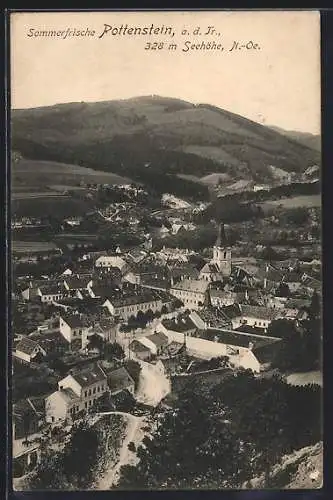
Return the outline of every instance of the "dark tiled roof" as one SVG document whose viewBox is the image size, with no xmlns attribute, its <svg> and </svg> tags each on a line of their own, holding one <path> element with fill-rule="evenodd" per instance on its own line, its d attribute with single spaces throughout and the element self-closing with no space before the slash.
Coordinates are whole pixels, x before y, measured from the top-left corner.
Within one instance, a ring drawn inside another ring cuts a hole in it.
<svg viewBox="0 0 333 500">
<path fill-rule="evenodd" d="M 230 320 L 238 317 L 241 317 L 241 313 L 240 306 L 237 304 L 231 304 L 233 305 L 226 306 L 222 308 L 222 311 L 225 316 Z"/>
<path fill-rule="evenodd" d="M 183 276 L 187 276 L 195 279 L 199 277 L 199 272 L 197 268 L 192 264 L 188 263 L 184 263 L 182 264 L 178 264 L 180 265 L 170 267 L 169 272 L 170 276 L 174 278 L 178 278 Z"/>
<path fill-rule="evenodd" d="M 161 332 L 157 332 L 159 333 L 155 333 L 147 337 L 147 339 L 154 343 L 157 347 L 161 347 L 166 346 L 169 342 L 169 340 L 167 336 Z"/>
<path fill-rule="evenodd" d="M 134 352 L 141 352 L 150 353 L 150 351 L 147 347 L 137 340 L 133 340 L 130 345 L 130 349 Z"/>
<path fill-rule="evenodd" d="M 118 369 L 107 373 L 107 380 L 111 393 L 118 391 L 125 390 L 129 387 L 134 385 L 134 382 L 132 378 L 124 367 Z"/>
<path fill-rule="evenodd" d="M 86 387 L 96 383 L 97 382 L 101 382 L 106 379 L 106 375 L 102 369 L 96 364 L 94 367 L 89 367 L 72 374 L 72 377 L 79 383 L 81 387 Z"/>
<path fill-rule="evenodd" d="M 180 290 L 187 291 L 195 293 L 205 293 L 208 287 L 209 287 L 209 283 L 207 281 L 203 280 L 192 280 L 186 279 L 182 281 L 173 286 L 172 288 L 176 290 Z"/>
<path fill-rule="evenodd" d="M 133 295 L 123 295 L 125 296 L 115 298 L 110 300 L 113 306 L 118 307 L 140 304 L 151 302 L 157 300 L 155 295 L 151 293 L 148 291 L 140 293 Z"/>
<path fill-rule="evenodd" d="M 65 289 L 64 285 L 55 285 L 49 284 L 51 285 L 47 285 L 39 286 L 39 289 L 43 296 L 44 295 L 60 295 L 66 293 L 66 289 Z"/>
<path fill-rule="evenodd" d="M 24 353 L 29 355 L 33 353 L 33 352 L 39 345 L 39 344 L 30 338 L 26 337 L 27 338 L 23 338 L 16 346 L 16 350 Z"/>
<path fill-rule="evenodd" d="M 117 290 L 118 286 L 116 284 L 113 286 L 109 285 L 105 286 L 101 286 L 97 285 L 92 287 L 92 290 L 96 297 L 109 298 L 110 298 L 114 297 L 116 293 L 117 295 Z"/>
<path fill-rule="evenodd" d="M 240 305 L 242 316 L 244 316 L 251 317 L 266 320 L 273 320 L 280 314 L 278 310 L 276 309 L 258 306 L 245 305 L 241 304 Z"/>
<path fill-rule="evenodd" d="M 160 277 L 156 278 L 154 277 L 156 276 L 145 276 L 145 275 L 141 277 L 141 283 L 143 286 L 161 288 L 159 289 L 165 290 L 169 289 L 171 285 L 171 281 L 168 279 L 164 279 Z"/>
<path fill-rule="evenodd" d="M 214 263 L 206 263 L 202 269 L 201 270 L 202 273 L 210 273 L 217 274 L 221 272 L 218 266 Z"/>
<path fill-rule="evenodd" d="M 64 280 L 64 282 L 68 285 L 70 289 L 76 290 L 81 289 L 85 289 L 90 280 L 91 279 L 86 279 L 75 277 L 69 277 Z"/>
<path fill-rule="evenodd" d="M 216 330 L 208 329 L 210 330 L 201 331 L 199 336 L 208 340 L 215 340 L 220 343 L 239 347 L 248 348 L 251 342 L 255 348 L 259 347 L 274 343 L 280 339 L 254 335 L 248 334 L 244 334 L 239 332 L 226 330 Z"/>
<path fill-rule="evenodd" d="M 259 335 L 265 335 L 262 328 L 256 327 L 252 327 L 248 325 L 243 325 L 233 331 L 237 332 L 250 334 Z"/>
<path fill-rule="evenodd" d="M 166 319 L 162 321 L 162 325 L 169 330 L 174 331 L 181 333 L 189 331 L 196 329 L 196 326 L 189 317 L 188 315 L 182 315 L 177 318 L 177 320 L 173 319 Z"/>
<path fill-rule="evenodd" d="M 61 318 L 72 328 L 82 328 L 86 326 L 86 324 L 84 320 L 77 314 L 78 315 L 73 314 L 75 315 L 62 315 Z"/>
</svg>

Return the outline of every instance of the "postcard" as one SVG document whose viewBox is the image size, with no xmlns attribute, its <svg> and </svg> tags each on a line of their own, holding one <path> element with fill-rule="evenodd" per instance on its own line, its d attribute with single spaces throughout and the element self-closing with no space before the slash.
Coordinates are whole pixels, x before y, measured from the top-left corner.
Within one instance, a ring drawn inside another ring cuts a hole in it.
<svg viewBox="0 0 333 500">
<path fill-rule="evenodd" d="M 320 16 L 319 11 L 122 11 L 11 11 L 10 16 L 11 256 L 12 290 L 10 337 L 12 368 L 12 450 L 11 457 L 13 490 L 22 491 L 319 489 L 323 484 L 322 360 Z"/>
</svg>

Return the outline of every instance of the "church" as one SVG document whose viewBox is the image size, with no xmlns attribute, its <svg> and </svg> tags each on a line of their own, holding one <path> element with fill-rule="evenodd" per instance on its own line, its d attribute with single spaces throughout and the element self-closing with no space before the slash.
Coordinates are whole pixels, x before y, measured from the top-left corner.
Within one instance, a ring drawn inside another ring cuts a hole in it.
<svg viewBox="0 0 333 500">
<path fill-rule="evenodd" d="M 199 279 L 211 282 L 216 281 L 221 281 L 225 278 L 230 277 L 232 269 L 232 254 L 230 245 L 229 245 L 226 237 L 224 228 L 224 224 L 220 224 L 219 227 L 217 239 L 215 244 L 213 248 L 213 257 L 210 262 L 206 263 L 200 272 Z"/>
</svg>

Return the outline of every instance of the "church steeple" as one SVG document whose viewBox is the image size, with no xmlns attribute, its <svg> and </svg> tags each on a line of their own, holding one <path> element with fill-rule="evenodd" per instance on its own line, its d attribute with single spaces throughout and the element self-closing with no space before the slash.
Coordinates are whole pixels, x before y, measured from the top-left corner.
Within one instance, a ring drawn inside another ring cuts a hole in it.
<svg viewBox="0 0 333 500">
<path fill-rule="evenodd" d="M 217 241 L 216 239 L 215 247 L 223 247 L 227 245 L 227 241 L 225 233 L 224 224 L 222 223 L 219 224 L 218 232 Z"/>
<path fill-rule="evenodd" d="M 217 239 L 213 249 L 213 256 L 212 263 L 216 264 L 220 272 L 225 276 L 230 276 L 231 272 L 231 250 L 227 240 L 223 223 L 219 224 Z"/>
</svg>

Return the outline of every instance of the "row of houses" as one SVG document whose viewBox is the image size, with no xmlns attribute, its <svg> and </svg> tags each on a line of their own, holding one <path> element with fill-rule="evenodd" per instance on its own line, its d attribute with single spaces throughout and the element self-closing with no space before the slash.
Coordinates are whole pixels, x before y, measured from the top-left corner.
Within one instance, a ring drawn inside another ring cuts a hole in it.
<svg viewBox="0 0 333 500">
<path fill-rule="evenodd" d="M 200 330 L 195 323 L 195 318 L 190 316 L 186 318 L 183 316 L 178 319 L 160 321 L 154 334 L 133 340 L 130 345 L 130 349 L 133 355 L 139 359 L 147 361 L 158 358 L 167 360 L 184 352 L 195 359 L 208 360 L 218 357 L 228 357 L 231 365 L 251 370 L 255 373 L 259 373 L 268 367 L 280 345 L 281 339 L 262 334 L 258 335 L 225 329 L 216 329 L 209 327 Z"/>
<path fill-rule="evenodd" d="M 59 381 L 57 390 L 48 395 L 25 399 L 20 401 L 13 405 L 13 429 L 14 439 L 17 440 L 24 438 L 29 435 L 39 432 L 46 423 L 52 424 L 69 423 L 73 421 L 78 413 L 87 411 L 104 395 L 108 393 L 111 398 L 124 391 L 126 391 L 133 395 L 135 390 L 135 383 L 125 367 L 107 369 L 97 362 L 92 366 L 79 370 L 74 371 Z"/>
</svg>

